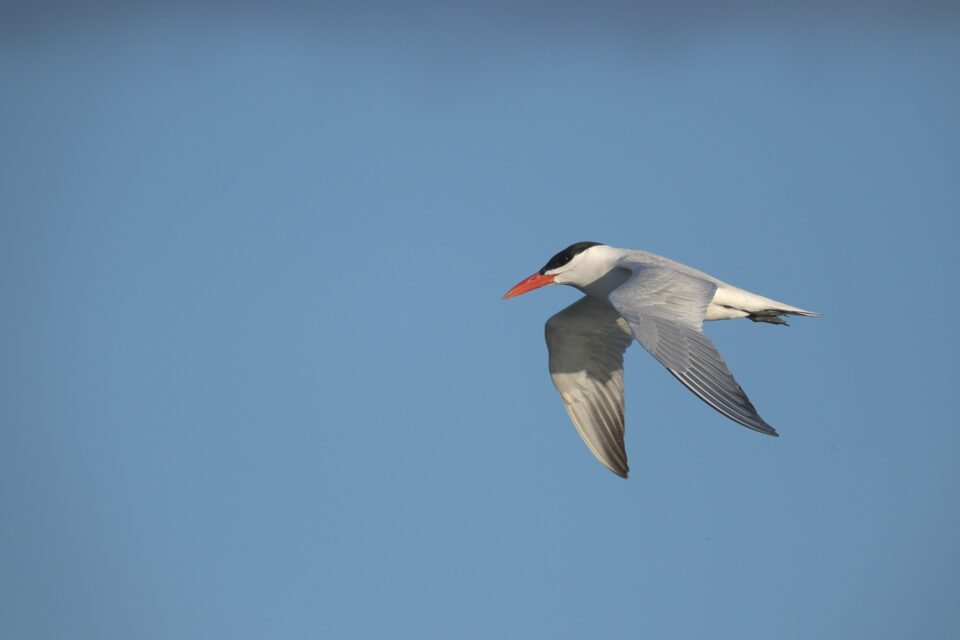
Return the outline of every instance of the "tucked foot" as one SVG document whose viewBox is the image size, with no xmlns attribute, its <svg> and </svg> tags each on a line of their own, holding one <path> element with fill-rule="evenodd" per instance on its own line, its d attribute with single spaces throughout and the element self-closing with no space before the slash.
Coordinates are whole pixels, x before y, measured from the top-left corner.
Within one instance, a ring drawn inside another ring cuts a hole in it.
<svg viewBox="0 0 960 640">
<path fill-rule="evenodd" d="M 747 317 L 754 322 L 761 322 L 779 325 L 783 325 L 790 326 L 781 316 L 783 311 L 772 309 L 770 310 L 764 310 L 750 313 Z"/>
</svg>

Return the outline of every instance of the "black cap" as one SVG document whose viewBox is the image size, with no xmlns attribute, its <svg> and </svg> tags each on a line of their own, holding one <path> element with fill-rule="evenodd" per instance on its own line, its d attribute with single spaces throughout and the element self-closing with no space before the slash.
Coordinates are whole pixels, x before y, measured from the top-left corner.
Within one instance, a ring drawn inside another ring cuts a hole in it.
<svg viewBox="0 0 960 640">
<path fill-rule="evenodd" d="M 552 270 L 560 267 L 568 263 L 573 257 L 591 247 L 603 244 L 596 242 L 579 242 L 569 246 L 552 257 L 543 268 L 540 269 L 539 274 L 544 275 L 546 271 Z"/>
</svg>

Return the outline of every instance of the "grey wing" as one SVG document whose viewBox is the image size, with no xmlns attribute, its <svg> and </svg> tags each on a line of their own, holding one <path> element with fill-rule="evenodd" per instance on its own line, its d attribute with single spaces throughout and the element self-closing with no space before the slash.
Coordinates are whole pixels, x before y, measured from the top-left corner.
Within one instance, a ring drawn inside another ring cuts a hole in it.
<svg viewBox="0 0 960 640">
<path fill-rule="evenodd" d="M 629 279 L 609 295 L 610 302 L 630 325 L 637 340 L 683 384 L 714 409 L 741 425 L 771 435 L 777 435 L 776 431 L 762 419 L 730 371 L 714 345 L 702 332 L 703 318 L 718 286 L 714 283 L 664 266 L 626 260 L 620 264 L 633 272 Z"/>
<path fill-rule="evenodd" d="M 624 444 L 623 354 L 634 339 L 628 323 L 621 318 L 615 309 L 606 303 L 585 297 L 550 318 L 545 325 L 545 335 L 549 353 L 549 368 L 551 377 L 572 421 L 589 449 L 602 464 L 619 476 L 626 478 L 629 470 Z"/>
</svg>

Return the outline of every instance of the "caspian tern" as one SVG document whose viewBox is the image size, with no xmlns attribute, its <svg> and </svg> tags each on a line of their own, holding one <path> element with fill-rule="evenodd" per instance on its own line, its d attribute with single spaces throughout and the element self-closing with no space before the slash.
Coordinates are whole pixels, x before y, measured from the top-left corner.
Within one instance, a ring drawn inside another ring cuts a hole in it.
<svg viewBox="0 0 960 640">
<path fill-rule="evenodd" d="M 503 296 L 505 300 L 547 285 L 562 284 L 577 288 L 586 295 L 550 318 L 545 327 L 551 377 L 579 434 L 595 457 L 612 472 L 626 479 L 629 470 L 624 445 L 623 355 L 634 338 L 689 390 L 726 417 L 751 429 L 776 437 L 778 433 L 762 419 L 731 373 L 718 351 L 702 330 L 703 321 L 748 318 L 756 322 L 784 324 L 783 315 L 812 316 L 820 315 L 737 288 L 691 267 L 645 251 L 621 249 L 594 242 L 578 242 L 556 254 L 539 271 L 518 283 Z"/>
</svg>

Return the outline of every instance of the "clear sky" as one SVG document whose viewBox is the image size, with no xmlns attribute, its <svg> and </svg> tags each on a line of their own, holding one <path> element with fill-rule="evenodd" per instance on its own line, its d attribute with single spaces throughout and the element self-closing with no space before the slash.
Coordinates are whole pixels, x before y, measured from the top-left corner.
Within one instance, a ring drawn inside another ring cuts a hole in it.
<svg viewBox="0 0 960 640">
<path fill-rule="evenodd" d="M 960 638 L 957 294 L 960 185 L 960 20 L 934 10 L 726 12 L 691 5 L 671 11 L 527 3 L 479 10 L 424 3 L 404 7 L 144 10 L 107 6 L 83 12 L 59 4 L 6 12 L 0 39 L 0 427 L 0 636 L 19 639 L 588 638 Z M 709 410 L 636 345 L 626 357 L 627 446 L 633 474 L 624 482 L 595 462 L 569 422 L 547 375 L 542 323 L 579 294 L 558 286 L 503 303 L 500 295 L 563 247 L 581 239 L 655 251 L 756 292 L 825 314 L 784 328 L 741 321 L 709 324 L 707 330 L 779 440 L 752 432 Z"/>
</svg>

